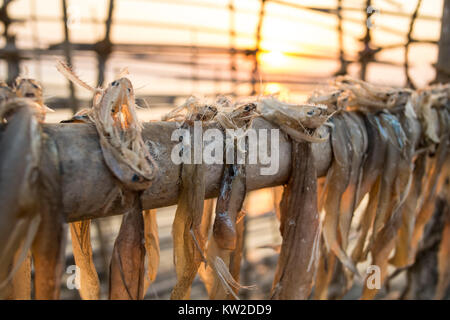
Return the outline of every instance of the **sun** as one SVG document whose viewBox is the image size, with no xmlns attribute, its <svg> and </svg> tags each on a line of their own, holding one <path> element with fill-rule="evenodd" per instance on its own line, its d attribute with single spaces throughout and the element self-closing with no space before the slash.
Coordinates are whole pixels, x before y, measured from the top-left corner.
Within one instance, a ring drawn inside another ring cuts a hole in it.
<svg viewBox="0 0 450 320">
<path fill-rule="evenodd" d="M 289 98 L 289 90 L 284 86 L 278 83 L 274 82 L 270 82 L 264 85 L 264 95 L 271 95 L 276 96 L 279 100 L 283 101 L 287 101 Z"/>
<path fill-rule="evenodd" d="M 265 67 L 272 68 L 278 68 L 286 66 L 287 62 L 287 58 L 285 54 L 281 51 L 267 51 L 259 54 L 258 58 L 260 63 Z"/>
<path fill-rule="evenodd" d="M 281 85 L 277 83 L 271 82 L 272 83 L 267 83 L 264 88 L 264 94 L 267 95 L 271 95 L 278 94 L 280 93 L 282 89 Z"/>
</svg>

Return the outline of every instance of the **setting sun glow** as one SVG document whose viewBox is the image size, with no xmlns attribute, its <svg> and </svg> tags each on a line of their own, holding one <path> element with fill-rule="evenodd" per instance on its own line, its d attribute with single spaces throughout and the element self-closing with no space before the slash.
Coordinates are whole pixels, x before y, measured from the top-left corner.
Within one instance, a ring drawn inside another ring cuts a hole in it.
<svg viewBox="0 0 450 320">
<path fill-rule="evenodd" d="M 287 63 L 287 59 L 286 55 L 282 52 L 280 51 L 267 51 L 269 52 L 264 52 L 259 55 L 259 59 L 260 63 L 262 63 L 264 67 L 273 68 L 277 68 L 284 67 Z"/>
<path fill-rule="evenodd" d="M 277 98 L 283 101 L 287 101 L 289 96 L 289 90 L 284 86 L 278 83 L 274 82 L 271 82 L 264 85 L 264 94 L 267 95 L 272 95 L 277 96 Z"/>
</svg>

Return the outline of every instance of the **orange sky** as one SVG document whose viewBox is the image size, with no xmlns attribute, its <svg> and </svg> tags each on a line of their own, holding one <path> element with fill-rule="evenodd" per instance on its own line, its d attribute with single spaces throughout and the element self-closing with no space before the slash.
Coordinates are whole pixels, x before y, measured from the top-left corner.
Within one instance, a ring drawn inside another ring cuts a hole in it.
<svg viewBox="0 0 450 320">
<path fill-rule="evenodd" d="M 230 39 L 227 33 L 231 22 L 227 6 L 230 0 L 170 0 L 166 1 L 116 0 L 116 9 L 114 15 L 115 24 L 112 31 L 112 40 L 117 43 L 170 43 L 196 45 L 229 46 Z M 337 62 L 287 57 L 282 52 L 296 52 L 335 56 L 339 48 L 335 27 L 337 20 L 334 16 L 282 6 L 269 1 L 266 7 L 266 14 L 262 31 L 262 48 L 271 52 L 261 55 L 261 79 L 269 79 L 274 74 L 301 76 L 330 77 L 339 66 Z M 114 76 L 114 70 L 126 66 L 130 67 L 131 77 L 140 94 L 210 94 L 218 91 L 227 92 L 230 88 L 228 83 L 205 81 L 194 84 L 189 80 L 172 79 L 171 74 L 193 74 L 190 66 L 159 64 L 149 61 L 137 61 L 116 55 L 109 61 L 107 79 L 111 80 Z M 19 46 L 31 48 L 37 39 L 41 47 L 63 40 L 61 0 L 16 0 L 10 7 L 10 15 L 29 19 L 35 11 L 38 23 L 30 21 L 13 27 L 13 31 L 18 34 Z M 68 4 L 77 23 L 71 27 L 71 40 L 77 42 L 94 42 L 102 38 L 104 33 L 104 25 L 92 23 L 93 19 L 102 22 L 106 16 L 108 0 L 70 0 Z M 255 44 L 254 35 L 257 23 L 260 0 L 235 0 L 236 11 L 235 23 L 238 36 L 236 40 L 237 47 L 253 48 Z M 375 26 L 379 25 L 396 29 L 406 34 L 410 19 L 393 17 L 382 12 L 393 11 L 411 13 L 417 1 L 393 0 L 373 0 L 373 6 L 381 11 L 374 19 Z M 434 71 L 431 65 L 437 58 L 436 45 L 413 45 L 410 56 L 412 63 L 411 73 L 418 86 L 422 86 L 434 77 Z M 50 57 L 46 57 L 39 66 L 35 61 L 26 64 L 30 75 L 43 81 L 48 96 L 65 94 L 67 84 L 54 68 Z M 344 17 L 361 20 L 360 24 L 349 22 L 344 23 L 344 42 L 346 53 L 351 57 L 356 57 L 357 51 L 361 49 L 361 44 L 358 40 L 364 33 L 364 16 L 362 12 L 345 12 Z M 376 82 L 402 86 L 404 82 L 403 68 L 377 65 L 369 68 L 369 80 Z M 74 65 L 78 73 L 93 85 L 96 78 L 96 57 L 75 56 Z M 413 34 L 414 38 L 437 40 L 440 32 L 440 22 L 419 20 L 416 24 Z M 373 33 L 374 44 L 381 45 L 404 43 L 405 37 L 374 28 Z M 423 1 L 419 14 L 440 17 L 442 10 L 442 0 L 429 0 Z M 214 69 L 195 71 L 205 76 L 222 75 L 228 76 L 228 65 L 211 60 L 212 64 L 218 63 Z M 403 63 L 403 48 L 382 52 L 378 58 Z M 336 0 L 286 0 L 304 5 L 336 7 Z M 343 0 L 343 7 L 364 8 L 365 1 Z M 249 84 L 242 84 L 237 87 L 240 94 L 249 94 Z M 248 78 L 249 64 L 242 63 L 238 65 Z M 359 66 L 354 64 L 349 69 L 352 74 L 357 74 Z M 287 86 L 283 89 L 292 93 L 300 88 Z M 173 29 L 174 24 L 187 26 L 182 29 Z M 5 63 L 1 62 L 0 69 L 5 75 Z M 139 26 L 143 23 L 152 23 L 148 26 Z M 89 94 L 78 90 L 79 95 Z M 214 29 L 218 33 L 212 33 L 209 29 Z"/>
</svg>

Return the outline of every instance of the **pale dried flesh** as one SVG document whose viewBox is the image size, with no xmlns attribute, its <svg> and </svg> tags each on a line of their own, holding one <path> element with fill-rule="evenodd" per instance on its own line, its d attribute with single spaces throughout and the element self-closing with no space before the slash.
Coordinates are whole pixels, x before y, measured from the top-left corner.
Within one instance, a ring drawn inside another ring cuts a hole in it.
<svg viewBox="0 0 450 320">
<path fill-rule="evenodd" d="M 318 260 L 320 236 L 319 219 L 317 204 L 317 180 L 315 163 L 310 144 L 294 142 L 292 152 L 292 173 L 289 181 L 284 191 L 281 203 L 281 232 L 283 239 L 271 295 L 272 299 L 308 299 L 312 288 Z"/>
<path fill-rule="evenodd" d="M 110 267 L 109 299 L 116 300 L 142 300 L 144 296 L 145 259 L 146 251 L 144 241 L 144 222 L 141 209 L 138 205 L 135 210 L 124 214 L 120 229 L 114 245 Z"/>
<path fill-rule="evenodd" d="M 98 300 L 100 297 L 100 285 L 98 275 L 93 260 L 90 232 L 90 228 L 91 220 L 85 220 L 83 221 L 70 223 L 70 227 L 72 242 L 73 254 L 76 264 L 80 269 L 80 286 L 79 290 L 81 298 L 84 300 Z"/>
</svg>

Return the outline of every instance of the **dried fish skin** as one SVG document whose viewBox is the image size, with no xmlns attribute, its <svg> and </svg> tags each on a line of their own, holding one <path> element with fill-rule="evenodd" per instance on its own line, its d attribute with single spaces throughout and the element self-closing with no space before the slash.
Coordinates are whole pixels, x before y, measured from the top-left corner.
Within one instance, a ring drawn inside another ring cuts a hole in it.
<svg viewBox="0 0 450 320">
<path fill-rule="evenodd" d="M 365 127 L 363 118 L 356 112 L 344 112 L 340 114 L 342 122 L 346 127 L 348 138 L 346 141 L 349 145 L 347 149 L 349 159 L 347 165 L 349 174 L 347 187 L 341 196 L 339 211 L 339 222 L 338 231 L 339 239 L 343 252 L 347 250 L 349 233 L 354 211 L 361 199 L 359 193 L 362 175 L 363 163 L 367 146 L 367 133 Z M 344 295 L 346 291 L 350 289 L 352 281 L 352 274 L 348 272 L 344 272 L 341 264 L 338 260 L 335 265 L 335 269 L 329 271 L 333 274 L 326 277 L 332 281 L 329 285 L 328 292 L 333 298 Z M 353 263 L 349 257 L 350 264 Z"/>
<path fill-rule="evenodd" d="M 439 192 L 438 185 L 439 176 L 442 170 L 442 169 L 448 158 L 450 140 L 448 128 L 449 118 L 448 112 L 444 109 L 439 112 L 441 127 L 443 128 L 442 132 L 441 143 L 439 144 L 432 160 L 431 167 L 428 172 L 428 179 L 426 187 L 426 192 L 422 206 L 417 215 L 411 242 L 412 257 L 414 257 L 423 234 L 425 226 L 428 221 L 432 216 L 434 208 L 435 196 Z"/>
<path fill-rule="evenodd" d="M 396 122 L 393 117 L 384 122 L 390 133 L 394 133 L 397 138 L 398 143 L 403 149 L 398 151 L 398 155 L 395 160 L 398 164 L 395 172 L 393 173 L 395 178 L 392 185 L 390 186 L 391 194 L 390 198 L 387 198 L 389 202 L 390 212 L 385 213 L 385 222 L 377 229 L 377 215 L 375 222 L 372 239 L 373 239 L 373 245 L 371 249 L 372 259 L 372 264 L 377 265 L 380 269 L 381 284 L 386 279 L 390 253 L 395 248 L 398 231 L 402 223 L 403 207 L 410 191 L 413 173 L 413 166 L 412 162 L 415 149 L 415 139 L 416 135 L 408 117 L 404 117 L 398 116 L 401 118 L 400 122 Z M 364 286 L 362 299 L 373 299 L 378 290 Z M 391 143 L 388 146 L 388 151 L 387 155 L 389 156 L 389 148 L 395 144 Z M 385 170 L 383 176 L 387 175 Z M 386 119 L 385 116 L 382 121 Z"/>
<path fill-rule="evenodd" d="M 79 290 L 81 298 L 84 300 L 98 300 L 100 297 L 100 285 L 98 276 L 93 260 L 91 241 L 90 236 L 90 220 L 84 220 L 82 221 L 74 222 L 69 224 L 70 228 L 74 258 L 76 264 L 80 269 L 80 286 Z"/>
<path fill-rule="evenodd" d="M 358 109 L 360 110 L 365 109 L 369 111 L 373 111 L 386 109 L 390 110 L 398 106 L 403 106 L 408 101 L 409 97 L 413 94 L 412 90 L 373 85 L 367 82 L 347 76 L 340 76 L 335 79 L 334 86 L 340 89 L 348 96 L 343 106 Z"/>
<path fill-rule="evenodd" d="M 14 101 L 3 105 L 0 116 L 0 123 L 9 112 L 8 122 L 3 129 L 0 144 L 0 150 L 9 150 L 0 154 L 0 201 L 1 205 L 0 216 L 0 256 L 2 257 L 0 265 L 0 296 L 4 297 L 10 293 L 4 292 L 19 265 L 15 264 L 11 270 L 17 250 L 21 248 L 20 258 L 16 262 L 21 262 L 25 259 L 40 223 L 39 204 L 37 200 L 39 192 L 39 187 L 37 181 L 42 149 L 41 129 L 36 118 L 34 107 L 26 101 Z M 27 159 L 27 161 L 17 161 L 17 159 Z"/>
<path fill-rule="evenodd" d="M 423 179 L 426 172 L 426 154 L 421 154 L 416 160 L 414 169 L 412 186 L 409 194 L 405 202 L 403 210 L 402 224 L 398 232 L 395 254 L 390 262 L 398 268 L 407 267 L 412 259 L 410 245 L 416 220 L 417 206 L 422 193 Z"/>
<path fill-rule="evenodd" d="M 232 277 L 238 283 L 240 278 L 241 264 L 244 246 L 245 236 L 245 212 L 241 212 L 241 214 L 238 219 L 236 223 L 236 247 L 232 252 L 230 256 L 229 266 L 229 270 Z M 233 288 L 235 294 L 237 295 L 239 290 L 238 286 Z M 234 299 L 233 295 L 229 294 L 227 299 Z"/>
<path fill-rule="evenodd" d="M 447 183 L 445 191 L 447 193 L 447 197 L 445 206 L 444 210 L 445 220 L 445 225 L 442 232 L 442 237 L 439 249 L 438 256 L 438 281 L 437 285 L 434 299 L 439 300 L 444 299 L 446 291 L 450 284 L 450 204 L 448 200 L 450 192 L 449 187 L 449 182 L 447 177 Z"/>
<path fill-rule="evenodd" d="M 213 275 L 213 281 L 208 286 L 210 287 L 209 294 L 210 299 L 230 299 L 231 297 L 238 299 L 236 294 L 241 287 L 238 282 L 234 279 L 231 271 L 236 274 L 238 268 L 236 258 L 240 260 L 239 256 L 242 249 L 239 240 L 241 240 L 243 230 L 237 230 L 238 215 L 241 211 L 244 201 L 246 193 L 246 178 L 245 165 L 231 164 L 227 164 L 224 169 L 219 196 L 216 205 L 216 215 L 214 220 L 212 236 L 208 244 L 207 257 L 208 264 L 210 269 L 209 273 Z"/>
<path fill-rule="evenodd" d="M 174 243 L 174 260 L 177 276 L 177 283 L 174 288 L 171 295 L 171 299 L 188 299 L 190 295 L 190 288 L 202 261 L 205 262 L 206 237 L 205 232 L 210 228 L 204 224 L 209 224 L 210 214 L 204 211 L 205 185 L 205 169 L 203 164 L 188 164 L 184 163 L 182 169 L 181 176 L 182 183 L 180 196 L 173 224 L 172 231 Z M 197 98 L 191 97 L 181 107 L 177 108 L 168 114 L 165 118 L 167 120 L 176 118 L 180 112 L 186 109 L 187 113 L 184 117 L 184 126 L 192 124 L 192 121 L 208 121 L 218 116 L 217 109 L 215 106 L 200 104 Z M 241 109 L 245 112 L 251 112 L 254 108 L 246 107 Z M 191 152 L 191 163 L 194 163 L 193 159 L 194 155 Z M 224 117 L 233 124 L 232 118 Z M 205 281 L 209 277 L 205 273 Z M 209 217 L 204 217 L 205 212 Z M 205 283 L 208 288 L 209 284 Z"/>
<path fill-rule="evenodd" d="M 419 94 L 417 105 L 417 112 L 419 120 L 420 120 L 424 130 L 425 140 L 428 144 L 437 144 L 440 142 L 438 130 L 436 127 L 438 115 L 436 110 L 433 107 L 435 102 L 434 97 L 431 93 L 432 92 L 424 91 Z"/>
<path fill-rule="evenodd" d="M 329 118 L 328 108 L 324 105 L 296 105 L 284 103 L 279 101 L 274 98 L 264 98 L 258 105 L 258 110 L 262 116 L 262 117 L 278 126 L 292 138 L 297 141 L 322 142 L 327 141 L 329 137 L 318 137 L 310 133 L 308 129 L 316 129 L 323 125 Z"/>
<path fill-rule="evenodd" d="M 203 208 L 205 193 L 205 188 L 204 169 L 202 164 L 183 164 L 182 171 L 182 182 L 181 191 L 175 216 L 172 228 L 172 232 L 174 244 L 174 260 L 177 276 L 177 283 L 174 288 L 171 295 L 171 299 L 188 299 L 190 295 L 190 288 L 202 260 L 205 246 L 205 240 L 202 236 L 200 230 L 203 212 Z"/>
<path fill-rule="evenodd" d="M 41 84 L 37 81 L 30 78 L 26 78 L 18 77 L 15 81 L 13 86 L 13 90 L 17 98 L 29 100 L 34 102 L 34 106 L 37 114 L 37 118 L 39 122 L 43 123 L 45 120 L 45 116 L 48 111 L 55 112 L 46 106 L 45 107 L 43 96 L 43 90 Z"/>
<path fill-rule="evenodd" d="M 379 117 L 372 113 L 364 113 L 364 120 L 368 138 L 368 144 L 367 151 L 363 165 L 361 182 L 359 194 L 357 201 L 359 202 L 365 194 L 369 193 L 369 202 L 363 214 L 359 227 L 359 232 L 357 241 L 352 253 L 352 258 L 355 263 L 365 261 L 364 248 L 367 236 L 373 225 L 378 204 L 381 176 L 384 166 L 384 156 L 386 152 L 388 136 L 381 124 Z"/>
<path fill-rule="evenodd" d="M 394 186 L 395 180 L 399 167 L 399 162 L 401 157 L 401 153 L 405 145 L 406 137 L 397 118 L 387 113 L 380 113 L 380 122 L 383 129 L 387 133 L 388 139 L 387 150 L 385 156 L 385 167 L 382 174 L 379 199 L 379 203 L 377 209 L 372 234 L 377 235 L 389 219 L 394 206 L 392 199 L 395 199 L 400 196 L 397 189 Z"/>
<path fill-rule="evenodd" d="M 54 141 L 50 140 L 47 135 L 43 133 L 42 135 L 43 143 L 39 171 L 39 204 L 38 211 L 41 217 L 41 222 L 38 229 L 31 248 L 35 270 L 34 276 L 35 298 L 39 300 L 59 299 L 61 278 L 64 266 L 67 231 L 67 226 L 66 219 L 61 212 L 62 205 L 61 176 L 60 172 L 58 152 Z"/>
<path fill-rule="evenodd" d="M 328 297 L 328 292 L 329 284 L 331 283 L 337 261 L 337 257 L 333 253 L 329 253 L 327 250 L 324 239 L 321 239 L 324 241 L 320 241 L 320 251 L 319 258 L 315 280 L 313 300 L 326 300 Z"/>
<path fill-rule="evenodd" d="M 59 288 L 63 262 L 63 251 L 65 240 L 65 228 L 64 219 L 59 210 L 61 206 L 61 196 L 59 186 L 59 172 L 57 151 L 51 140 L 41 131 L 36 114 L 35 103 L 26 99 L 13 101 L 4 107 L 1 112 L 9 112 L 8 123 L 2 136 L 1 149 L 11 151 L 2 154 L 0 183 L 4 181 L 8 183 L 8 187 L 0 186 L 0 190 L 4 190 L 0 196 L 2 204 L 2 218 L 6 222 L 1 224 L 6 228 L 16 227 L 11 230 L 5 230 L 1 233 L 4 238 L 0 243 L 0 251 L 2 258 L 0 277 L 2 281 L 6 279 L 12 259 L 18 248 L 22 244 L 18 265 L 26 258 L 28 250 L 31 246 L 35 264 L 35 299 L 57 299 L 59 295 Z M 24 161 L 17 161 L 16 157 L 22 153 Z M 7 180 L 8 174 L 15 174 L 14 178 Z M 16 181 L 17 185 L 14 189 L 10 181 Z M 11 276 L 16 269 L 14 266 Z M 15 143 L 9 147 L 8 143 Z M 9 201 L 13 201 L 9 206 Z"/>
<path fill-rule="evenodd" d="M 235 250 L 237 241 L 236 225 L 237 215 L 241 210 L 245 197 L 246 192 L 245 169 L 244 165 L 232 164 L 234 165 L 226 165 L 224 170 L 220 192 L 217 202 L 216 209 L 216 214 L 213 227 L 213 235 L 215 240 L 220 248 L 226 250 Z"/>
<path fill-rule="evenodd" d="M 145 245 L 146 257 L 145 270 L 144 289 L 143 294 L 145 295 L 150 285 L 156 278 L 160 260 L 160 251 L 158 231 L 158 226 L 156 216 L 156 208 L 151 210 L 145 210 L 142 212 L 143 216 L 144 226 L 144 231 Z"/>
<path fill-rule="evenodd" d="M 79 110 L 71 119 L 65 120 L 63 120 L 59 123 L 82 123 L 91 124 L 92 122 L 90 115 L 92 114 L 93 110 L 92 108 L 86 108 Z"/>
<path fill-rule="evenodd" d="M 202 237 L 205 241 L 206 254 L 208 255 L 209 242 L 212 241 L 212 218 L 214 210 L 214 199 L 208 199 L 204 201 L 204 209 L 202 221 L 201 225 L 200 230 Z M 204 260 L 200 265 L 199 270 L 198 268 L 198 273 L 208 293 L 209 297 L 211 292 L 211 287 L 213 286 L 214 278 L 214 273 L 213 269 L 206 265 Z"/>
<path fill-rule="evenodd" d="M 348 242 L 348 236 L 354 211 L 362 198 L 359 194 L 362 174 L 362 167 L 365 153 L 367 149 L 368 139 L 363 119 L 355 112 L 347 112 L 342 114 L 344 120 L 348 129 L 352 133 L 350 138 L 351 146 L 351 168 L 349 184 L 342 196 L 340 207 L 340 214 L 339 225 L 343 250 L 346 250 Z"/>
<path fill-rule="evenodd" d="M 358 202 L 369 192 L 379 176 L 381 175 L 384 165 L 384 159 L 383 155 L 386 153 L 387 135 L 382 127 L 378 117 L 371 113 L 366 113 L 364 116 L 364 123 L 367 134 L 367 150 L 363 164 L 363 172 L 360 189 Z"/>
<path fill-rule="evenodd" d="M 258 104 L 258 110 L 264 118 L 271 122 L 279 124 L 286 124 L 294 129 L 300 130 L 305 128 L 316 129 L 325 123 L 329 118 L 328 109 L 325 105 L 306 104 L 302 105 L 297 105 L 284 103 L 272 97 L 273 98 L 265 98 L 261 100 L 260 104 Z"/>
<path fill-rule="evenodd" d="M 207 274 L 213 275 L 212 280 L 207 286 L 210 299 L 238 299 L 237 293 L 240 288 L 247 288 L 240 285 L 233 277 L 230 270 L 236 273 L 238 268 L 236 261 L 233 257 L 239 256 L 240 247 L 239 243 L 240 235 L 235 227 L 239 220 L 238 215 L 242 209 L 246 193 L 246 169 L 245 164 L 225 164 L 219 194 L 216 205 L 216 214 L 213 226 L 213 231 L 212 236 L 208 243 L 207 257 L 208 267 Z M 236 129 L 241 128 L 246 130 L 250 127 L 255 116 L 256 104 L 245 104 L 228 113 L 221 112 L 215 117 L 224 129 Z M 248 154 L 248 145 L 245 135 L 234 140 L 234 157 L 237 157 L 237 152 L 240 142 L 244 142 L 245 153 Z"/>
<path fill-rule="evenodd" d="M 407 157 L 402 161 L 404 169 L 399 173 L 403 172 L 403 179 L 406 180 L 408 172 L 407 168 L 407 160 L 413 165 L 412 174 L 411 188 L 404 202 L 403 206 L 402 221 L 398 233 L 395 254 L 390 262 L 397 267 L 406 267 L 411 259 L 410 244 L 416 219 L 417 207 L 420 202 L 422 191 L 424 184 L 424 178 L 426 174 L 427 160 L 427 154 L 423 152 L 418 155 L 414 160 L 415 145 L 420 138 L 419 131 L 415 124 L 415 120 L 405 112 L 401 118 L 402 126 L 408 138 L 405 152 L 402 153 Z"/>
<path fill-rule="evenodd" d="M 10 88 L 6 82 L 2 81 L 0 81 L 0 114 L 3 115 L 5 114 L 3 110 L 5 104 L 6 104 L 11 101 L 15 97 L 15 93 L 13 92 L 12 88 Z M 0 120 L 0 124 L 4 122 L 4 121 L 1 117 Z"/>
<path fill-rule="evenodd" d="M 273 197 L 274 209 L 277 218 L 280 222 L 281 216 L 281 210 L 280 205 L 282 197 L 283 191 L 283 187 L 281 186 L 277 187 L 272 188 Z M 322 193 L 317 193 L 320 194 Z"/>
<path fill-rule="evenodd" d="M 230 299 L 230 294 L 237 300 L 239 299 L 234 290 L 240 288 L 239 284 L 235 286 L 231 285 L 236 281 L 232 277 L 229 270 L 230 266 L 230 259 L 232 252 L 231 250 L 225 250 L 220 248 L 217 244 L 213 236 L 212 236 L 208 243 L 207 254 L 207 262 L 206 273 L 208 276 L 206 284 L 208 295 L 210 300 L 219 300 Z M 218 269 L 218 264 L 219 260 L 223 268 Z"/>
<path fill-rule="evenodd" d="M 31 300 L 31 278 L 32 258 L 31 253 L 29 250 L 25 259 L 22 263 L 12 279 L 12 294 L 7 298 L 14 300 Z M 19 262 L 21 250 L 20 248 L 16 253 L 14 264 Z"/>
<path fill-rule="evenodd" d="M 344 121 L 341 116 L 337 115 L 332 118 L 334 126 L 331 135 L 334 158 L 331 167 L 328 172 L 327 179 L 327 185 L 326 196 L 324 205 L 325 213 L 325 217 L 323 223 L 323 232 L 325 241 L 327 248 L 333 252 L 346 267 L 354 273 L 359 274 L 353 263 L 341 247 L 341 242 L 339 238 L 339 224 L 341 197 L 347 188 L 350 181 L 351 160 L 351 145 L 349 137 L 349 133 Z"/>
<path fill-rule="evenodd" d="M 145 258 L 144 222 L 140 205 L 137 205 L 134 210 L 124 214 L 120 229 L 114 245 L 110 266 L 109 291 L 109 300 L 142 300 L 144 296 Z"/>
<path fill-rule="evenodd" d="M 318 138 L 311 135 L 308 131 L 308 129 L 314 129 L 318 128 L 326 122 L 329 118 L 328 109 L 325 105 L 295 105 L 283 103 L 273 98 L 269 99 L 263 99 L 258 107 L 261 114 L 264 118 L 280 127 L 284 131 L 297 141 L 301 141 L 311 139 L 311 142 L 320 142 L 326 140 L 326 138 Z"/>
<path fill-rule="evenodd" d="M 205 122 L 210 121 L 215 118 L 218 112 L 218 105 L 220 105 L 220 100 L 216 101 L 214 104 L 202 103 L 198 97 L 191 96 L 180 106 L 175 108 L 161 118 L 164 121 L 190 121 L 200 121 Z"/>
<path fill-rule="evenodd" d="M 338 106 L 338 101 L 344 92 L 345 91 L 341 89 L 337 89 L 334 87 L 329 88 L 331 89 L 325 90 L 320 90 L 314 91 L 310 97 L 308 99 L 308 103 L 313 104 L 317 104 L 326 105 L 329 109 L 330 110 L 336 111 L 339 107 Z"/>
<path fill-rule="evenodd" d="M 96 127 L 99 136 L 100 144 L 105 161 L 108 167 L 114 175 L 128 190 L 139 191 L 145 190 L 151 185 L 157 174 L 156 165 L 147 147 L 142 138 L 141 131 L 141 124 L 138 119 L 136 113 L 133 87 L 129 79 L 125 78 L 121 78 L 110 83 L 107 89 L 103 91 L 99 102 L 94 101 L 93 112 L 88 115 Z"/>
<path fill-rule="evenodd" d="M 281 206 L 281 219 L 283 240 L 271 294 L 271 299 L 308 299 L 312 288 L 317 266 L 320 242 L 319 217 L 317 205 L 317 177 L 310 143 L 295 143 L 293 145 L 293 168 L 290 180 L 284 191 Z"/>
</svg>

